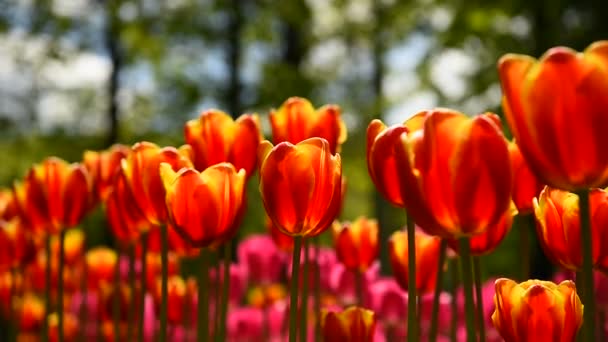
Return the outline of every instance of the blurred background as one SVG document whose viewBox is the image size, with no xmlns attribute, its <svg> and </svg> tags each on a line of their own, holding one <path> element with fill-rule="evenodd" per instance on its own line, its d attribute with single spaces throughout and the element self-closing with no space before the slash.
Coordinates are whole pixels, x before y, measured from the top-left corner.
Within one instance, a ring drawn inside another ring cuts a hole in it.
<svg viewBox="0 0 608 342">
<path fill-rule="evenodd" d="M 183 144 L 183 124 L 206 109 L 217 108 L 237 116 L 245 112 L 259 113 L 268 139 L 270 135 L 267 113 L 292 95 L 309 98 L 317 107 L 330 102 L 341 105 L 349 136 L 341 151 L 348 184 L 347 197 L 342 218 L 352 220 L 360 215 L 378 217 L 385 232 L 394 231 L 404 223 L 404 215 L 379 198 L 368 175 L 365 159 L 365 129 L 372 118 L 380 118 L 389 123 L 399 123 L 418 111 L 438 106 L 450 107 L 472 115 L 489 110 L 500 113 L 501 92 L 496 70 L 497 59 L 508 51 L 539 56 L 551 46 L 564 45 L 581 50 L 595 40 L 608 38 L 608 0 L 500 0 L 496 1 L 434 0 L 289 0 L 0 0 L 0 186 L 9 186 L 33 164 L 52 154 L 71 161 L 81 160 L 84 149 L 100 150 L 118 142 L 129 144 L 145 139 L 163 145 Z M 511 238 L 485 264 L 489 274 L 512 275 L 515 239 Z M 251 184 L 248 215 L 243 231 L 264 230 L 263 213 L 256 184 Z M 98 211 L 84 223 L 90 237 L 89 245 L 114 243 L 104 227 L 103 215 Z"/>
</svg>

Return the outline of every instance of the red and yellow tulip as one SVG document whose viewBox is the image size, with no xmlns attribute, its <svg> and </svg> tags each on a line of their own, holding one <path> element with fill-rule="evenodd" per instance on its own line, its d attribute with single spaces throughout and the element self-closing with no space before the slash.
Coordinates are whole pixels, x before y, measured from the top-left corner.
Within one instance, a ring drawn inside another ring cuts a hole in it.
<svg viewBox="0 0 608 342">
<path fill-rule="evenodd" d="M 365 272 L 375 260 L 378 254 L 379 247 L 378 242 L 378 224 L 376 220 L 363 217 L 359 217 L 354 222 L 334 223 L 334 242 L 336 254 L 338 258 L 344 265 L 347 268 L 354 271 Z"/>
<path fill-rule="evenodd" d="M 260 190 L 266 211 L 276 227 L 286 235 L 310 237 L 317 235 L 329 228 L 339 211 L 342 199 L 341 192 L 342 184 L 341 180 L 342 170 L 341 160 L 339 154 L 332 155 L 329 143 L 323 138 L 311 138 L 294 145 L 285 141 L 275 146 L 267 141 L 262 142 L 259 147 L 260 173 Z"/>
<path fill-rule="evenodd" d="M 318 137 L 327 140 L 329 144 L 330 152 L 333 154 L 340 151 L 341 144 L 345 141 L 347 136 L 346 127 L 340 116 L 341 112 L 340 108 L 335 105 L 326 105 L 316 110 L 310 102 L 304 98 L 292 97 L 285 101 L 278 110 L 270 112 L 269 116 L 271 124 L 274 145 L 284 142 L 288 142 L 295 144 L 313 137 Z"/>
<path fill-rule="evenodd" d="M 351 341 L 366 342 L 373 342 L 376 324 L 376 318 L 374 312 L 369 310 L 358 307 L 350 307 L 341 312 L 333 312 L 323 311 L 321 319 L 323 341 L 347 342 Z"/>
<path fill-rule="evenodd" d="M 488 113 L 471 118 L 461 113 L 447 109 L 436 109 L 418 113 L 404 123 L 408 133 L 400 134 L 401 144 L 397 145 L 395 152 L 396 167 L 399 172 L 402 197 L 405 207 L 420 227 L 431 234 L 449 238 L 457 238 L 477 235 L 500 220 L 509 207 L 511 196 L 511 186 L 512 178 L 507 143 L 501 131 L 498 117 L 494 114 Z"/>
<path fill-rule="evenodd" d="M 588 188 L 601 187 L 608 185 L 608 137 L 605 133 L 608 129 L 608 41 L 600 41 L 592 44 L 582 53 L 563 47 L 556 47 L 549 50 L 538 60 L 524 55 L 508 54 L 501 58 L 498 64 L 499 75 L 504 95 L 503 105 L 506 118 L 523 155 L 533 171 L 543 183 L 556 188 L 572 191 Z"/>
<path fill-rule="evenodd" d="M 537 232 L 541 246 L 550 260 L 567 269 L 575 271 L 581 270 L 582 266 L 581 233 L 578 203 L 579 199 L 576 194 L 551 188 L 545 187 L 541 193 L 539 198 L 534 201 L 535 214 L 537 223 Z M 608 192 L 601 189 L 595 189 L 590 192 L 590 220 L 593 237 L 592 244 L 592 256 L 594 266 L 604 271 L 608 271 L 608 246 L 604 245 L 604 241 L 608 241 Z"/>
<path fill-rule="evenodd" d="M 199 171 L 203 171 L 208 167 L 223 162 L 228 162 L 234 165 L 237 170 L 244 169 L 248 178 L 252 175 L 257 165 L 257 147 L 262 139 L 259 120 L 257 115 L 244 114 L 234 121 L 228 114 L 214 109 L 202 112 L 199 118 L 188 121 L 183 129 L 186 143 L 192 146 L 194 167 Z"/>
<path fill-rule="evenodd" d="M 169 164 L 162 163 L 160 171 L 166 193 L 166 204 L 171 222 L 174 227 L 184 238 L 195 246 L 200 247 L 221 244 L 233 236 L 240 223 L 245 207 L 245 193 L 246 173 L 244 169 L 237 171 L 231 163 L 216 164 L 207 168 L 201 172 L 186 167 L 175 173 Z"/>
<path fill-rule="evenodd" d="M 415 240 L 416 258 L 415 262 L 416 272 L 416 289 L 419 294 L 431 293 L 435 288 L 437 275 L 437 265 L 439 261 L 440 247 L 441 240 L 438 237 L 429 235 L 420 230 L 415 230 Z M 399 284 L 404 290 L 408 291 L 408 269 L 409 265 L 408 258 L 408 239 L 406 231 L 397 231 L 391 235 L 389 242 L 389 255 L 392 268 L 395 278 Z"/>
<path fill-rule="evenodd" d="M 122 160 L 122 170 L 126 178 L 126 181 L 132 193 L 136 203 L 142 213 L 151 224 L 158 225 L 166 223 L 167 217 L 167 208 L 165 202 L 166 193 L 165 188 L 161 179 L 159 169 L 161 163 L 167 163 L 175 172 L 184 167 L 192 167 L 191 159 L 192 149 L 186 144 L 179 149 L 172 147 L 167 147 L 161 148 L 155 144 L 147 142 L 141 142 L 134 145 L 131 153 L 127 158 Z"/>
<path fill-rule="evenodd" d="M 519 284 L 509 279 L 501 278 L 495 282 L 496 293 L 494 297 L 495 310 L 492 316 L 493 324 L 506 342 L 543 341 L 557 341 L 570 342 L 575 341 L 576 335 L 582 323 L 583 306 L 576 292 L 576 287 L 572 281 L 564 281 L 558 285 L 552 282 L 537 280 L 529 280 Z"/>
</svg>

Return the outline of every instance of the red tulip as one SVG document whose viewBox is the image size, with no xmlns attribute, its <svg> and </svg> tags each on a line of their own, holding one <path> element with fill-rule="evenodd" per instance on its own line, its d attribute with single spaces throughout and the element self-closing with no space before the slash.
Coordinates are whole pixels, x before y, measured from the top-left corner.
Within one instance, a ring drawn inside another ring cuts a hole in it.
<svg viewBox="0 0 608 342">
<path fill-rule="evenodd" d="M 533 199 L 539 195 L 544 186 L 532 172 L 522 155 L 518 146 L 514 141 L 509 144 L 509 151 L 512 169 L 513 179 L 513 189 L 512 198 L 517 210 L 521 214 L 528 214 L 533 212 Z"/>
<path fill-rule="evenodd" d="M 401 192 L 405 207 L 420 227 L 431 234 L 449 238 L 458 238 L 476 235 L 498 222 L 509 207 L 511 192 L 511 171 L 507 143 L 500 129 L 497 116 L 489 113 L 471 118 L 449 109 L 435 109 L 417 114 L 405 123 L 408 133 L 401 134 L 402 144 L 397 146 L 395 158 L 400 177 Z"/>
<path fill-rule="evenodd" d="M 415 230 L 415 240 L 416 258 L 415 262 L 416 272 L 416 287 L 417 293 L 422 294 L 429 293 L 435 290 L 437 271 L 437 267 L 440 249 L 440 238 L 428 235 L 420 230 Z M 408 291 L 408 269 L 409 265 L 408 258 L 408 240 L 406 231 L 397 231 L 391 235 L 389 242 L 389 253 L 391 264 L 395 278 L 399 284 L 404 290 Z"/>
<path fill-rule="evenodd" d="M 172 169 L 170 165 L 162 163 L 161 168 L 161 175 L 166 192 L 166 203 L 170 219 L 176 230 L 189 242 L 198 247 L 205 247 L 220 244 L 232 237 L 238 227 L 245 208 L 245 188 L 246 174 L 244 168 L 237 172 L 233 165 L 228 163 L 222 163 L 211 166 L 200 173 L 193 169 L 183 169 L 176 173 Z"/>
<path fill-rule="evenodd" d="M 94 186 L 95 198 L 96 200 L 105 202 L 112 190 L 115 177 L 119 173 L 121 160 L 127 157 L 130 151 L 128 146 L 117 144 L 104 151 L 85 151 L 83 157 L 83 163 L 91 176 Z"/>
<path fill-rule="evenodd" d="M 325 139 L 317 138 L 311 138 L 294 145 L 287 142 L 281 143 L 274 147 L 267 141 L 262 142 L 259 148 L 260 164 L 260 190 L 266 211 L 276 227 L 284 233 L 293 236 L 303 236 L 310 237 L 320 234 L 328 228 L 338 214 L 341 204 L 341 178 L 342 170 L 340 156 L 331 154 L 329 145 Z"/>
<path fill-rule="evenodd" d="M 351 307 L 341 312 L 331 312 L 323 311 L 321 323 L 324 341 L 341 342 L 357 341 L 362 342 L 372 342 L 374 339 L 374 335 L 376 323 L 376 318 L 374 312 L 358 307 Z"/>
<path fill-rule="evenodd" d="M 15 185 L 14 190 L 17 206 L 21 215 L 35 231 L 43 231 L 53 234 L 57 233 L 63 229 L 77 225 L 91 208 L 93 203 L 92 190 L 92 183 L 89 175 L 84 166 L 80 164 L 70 164 L 60 159 L 52 157 L 31 168 L 24 181 Z"/>
<path fill-rule="evenodd" d="M 134 145 L 131 153 L 127 158 L 122 161 L 122 169 L 125 175 L 129 187 L 140 210 L 150 223 L 157 225 L 166 223 L 167 217 L 167 208 L 165 202 L 166 193 L 160 175 L 159 168 L 161 163 L 168 163 L 175 172 L 184 167 L 191 167 L 192 165 L 189 158 L 191 153 L 190 147 L 187 144 L 178 150 L 172 147 L 167 147 L 161 148 L 152 143 L 146 142 L 141 142 Z"/>
<path fill-rule="evenodd" d="M 352 271 L 365 272 L 375 260 L 378 254 L 378 224 L 376 220 L 360 217 L 352 223 L 348 222 L 341 224 L 338 223 L 334 224 L 334 241 L 336 253 L 339 260 L 343 263 L 345 267 Z"/>
<path fill-rule="evenodd" d="M 497 223 L 487 228 L 483 233 L 470 237 L 469 242 L 471 255 L 475 256 L 479 256 L 491 253 L 493 251 L 498 247 L 512 227 L 513 217 L 518 213 L 513 206 L 511 209 L 507 211 Z M 448 244 L 454 251 L 459 252 L 459 241 L 454 239 L 448 239 Z"/>
<path fill-rule="evenodd" d="M 541 193 L 539 198 L 534 201 L 535 214 L 537 223 L 537 232 L 541 246 L 549 259 L 561 266 L 573 271 L 578 271 L 582 269 L 581 237 L 578 200 L 578 196 L 573 193 L 545 187 Z M 590 209 L 591 227 L 593 238 L 592 245 L 593 265 L 603 271 L 608 271 L 608 248 L 603 243 L 608 240 L 608 192 L 600 189 L 595 189 L 590 192 Z"/>
<path fill-rule="evenodd" d="M 151 225 L 146 218 L 137 205 L 136 200 L 128 185 L 127 180 L 122 170 L 115 177 L 111 192 L 108 196 L 105 207 L 106 218 L 112 232 L 118 243 L 124 247 L 139 240 L 141 231 L 150 231 Z"/>
<path fill-rule="evenodd" d="M 186 143 L 193 147 L 193 162 L 196 169 L 201 172 L 208 167 L 223 162 L 228 162 L 234 165 L 237 170 L 245 169 L 247 177 L 251 176 L 256 168 L 257 160 L 257 147 L 262 139 L 258 115 L 243 114 L 235 121 L 227 114 L 218 110 L 208 110 L 201 113 L 199 118 L 187 122 L 184 128 L 184 132 Z"/>
<path fill-rule="evenodd" d="M 401 184 L 402 180 L 398 167 L 397 169 L 396 151 L 401 142 L 401 135 L 408 132 L 408 128 L 403 125 L 396 125 L 388 127 L 379 120 L 373 120 L 369 125 L 367 131 L 367 164 L 369 173 L 371 178 L 379 192 L 392 204 L 398 207 L 403 207 L 404 203 L 401 192 Z"/>
<path fill-rule="evenodd" d="M 327 105 L 315 110 L 311 103 L 306 99 L 295 97 L 291 97 L 285 101 L 277 111 L 271 111 L 269 116 L 271 124 L 274 145 L 284 142 L 295 144 L 313 137 L 323 138 L 328 141 L 330 152 L 333 154 L 340 151 L 340 146 L 346 139 L 346 127 L 340 117 L 340 108 L 335 105 Z"/>
<path fill-rule="evenodd" d="M 583 307 L 580 300 L 573 282 L 569 281 L 564 281 L 558 285 L 549 281 L 531 280 L 518 284 L 511 280 L 502 278 L 496 281 L 496 292 L 494 299 L 496 308 L 492 316 L 494 325 L 506 342 L 543 341 L 553 341 L 568 342 L 575 341 L 577 332 L 582 325 Z"/>
<path fill-rule="evenodd" d="M 116 268 L 116 264 L 118 261 L 118 255 L 114 250 L 104 247 L 97 247 L 87 251 L 85 259 L 87 266 L 87 276 L 89 288 L 96 289 L 104 287 L 109 287 L 113 282 Z"/>
<path fill-rule="evenodd" d="M 506 118 L 523 155 L 532 170 L 542 182 L 552 187 L 572 191 L 588 188 L 601 187 L 608 185 L 608 137 L 608 82 L 608 40 L 592 43 L 582 54 L 565 47 L 556 47 L 549 50 L 538 60 L 522 55 L 508 54 L 501 58 L 498 64 L 498 69 L 504 95 L 503 105 Z"/>
</svg>

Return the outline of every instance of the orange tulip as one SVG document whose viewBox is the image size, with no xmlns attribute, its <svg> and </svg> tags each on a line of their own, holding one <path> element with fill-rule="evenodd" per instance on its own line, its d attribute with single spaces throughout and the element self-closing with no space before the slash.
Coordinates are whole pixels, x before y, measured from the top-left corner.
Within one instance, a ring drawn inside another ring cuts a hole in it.
<svg viewBox="0 0 608 342">
<path fill-rule="evenodd" d="M 509 142 L 509 151 L 513 177 L 513 188 L 512 199 L 517 209 L 520 214 L 528 214 L 533 212 L 533 199 L 539 195 L 544 186 L 532 172 L 525 159 L 524 159 L 518 146 L 515 142 Z"/>
<path fill-rule="evenodd" d="M 419 113 L 404 123 L 409 133 L 401 134 L 402 143 L 397 145 L 395 158 L 400 178 L 401 192 L 405 207 L 419 226 L 430 234 L 448 238 L 458 238 L 476 235 L 498 222 L 509 207 L 511 194 L 511 171 L 507 143 L 500 129 L 499 120 L 496 115 L 489 113 L 471 118 L 450 109 L 437 109 Z"/>
<path fill-rule="evenodd" d="M 167 209 L 165 203 L 165 199 L 166 193 L 160 175 L 159 168 L 161 163 L 166 163 L 170 165 L 172 169 L 176 171 L 184 167 L 191 167 L 192 165 L 189 158 L 192 152 L 189 146 L 185 145 L 178 149 L 171 147 L 167 147 L 161 148 L 152 143 L 146 142 L 141 142 L 134 145 L 131 153 L 127 158 L 122 160 L 121 166 L 126 178 L 129 187 L 134 196 L 135 201 L 142 213 L 151 224 L 158 225 L 166 223 L 167 217 Z"/>
<path fill-rule="evenodd" d="M 415 234 L 415 238 L 416 260 L 415 264 L 416 270 L 416 289 L 420 295 L 434 291 L 436 283 L 437 271 L 441 240 L 438 237 L 429 235 L 420 230 L 416 229 Z M 404 290 L 408 291 L 408 240 L 406 231 L 396 231 L 391 236 L 389 242 L 389 255 L 392 268 L 395 278 L 399 284 Z"/>
<path fill-rule="evenodd" d="M 358 307 L 350 307 L 341 312 L 331 312 L 323 311 L 321 320 L 323 340 L 335 342 L 348 342 L 352 341 L 363 342 L 372 342 L 374 338 L 376 319 L 374 312 L 369 310 Z"/>
<path fill-rule="evenodd" d="M 67 265 L 72 266 L 78 263 L 82 260 L 83 254 L 85 247 L 85 235 L 83 231 L 79 229 L 71 229 L 66 232 L 64 239 L 64 260 Z M 51 247 L 54 254 L 56 258 L 59 258 L 60 253 L 59 248 L 59 238 L 54 238 L 51 243 Z"/>
<path fill-rule="evenodd" d="M 17 216 L 9 221 L 0 221 L 0 271 L 21 266 L 31 258 L 32 258 L 35 253 L 35 247 L 30 236 L 21 220 Z"/>
<path fill-rule="evenodd" d="M 118 260 L 118 256 L 115 250 L 104 247 L 97 247 L 87 251 L 85 259 L 87 267 L 87 272 L 88 286 L 92 289 L 107 288 L 112 284 Z"/>
<path fill-rule="evenodd" d="M 335 105 L 326 105 L 316 110 L 309 101 L 303 98 L 291 97 L 285 101 L 277 111 L 271 111 L 269 115 L 272 129 L 273 143 L 278 144 L 282 142 L 288 142 L 295 144 L 312 137 L 324 138 L 328 141 L 330 150 L 332 154 L 340 151 L 341 144 L 345 141 L 347 136 L 346 127 L 340 117 L 341 111 L 339 107 Z"/>
<path fill-rule="evenodd" d="M 565 47 L 558 47 L 548 50 L 538 61 L 528 56 L 509 54 L 501 58 L 498 64 L 498 69 L 504 95 L 503 106 L 507 120 L 523 154 L 533 171 L 542 182 L 552 187 L 573 191 L 586 188 L 601 187 L 608 185 L 608 137 L 608 86 L 608 41 L 601 41 L 591 44 L 582 54 Z"/>
<path fill-rule="evenodd" d="M 130 148 L 124 145 L 117 144 L 104 151 L 85 151 L 83 157 L 83 163 L 87 169 L 94 183 L 95 195 L 96 201 L 106 201 L 112 189 L 114 183 L 114 179 L 119 172 L 121 160 L 127 157 L 130 151 Z"/>
<path fill-rule="evenodd" d="M 376 258 L 378 254 L 378 224 L 376 220 L 363 217 L 359 217 L 353 223 L 347 222 L 342 224 L 334 223 L 334 242 L 337 257 L 344 265 L 348 269 L 355 271 L 364 272 L 369 268 Z"/>
<path fill-rule="evenodd" d="M 179 324 L 184 321 L 184 317 L 186 302 L 186 282 L 178 275 L 174 275 L 168 278 L 168 299 L 169 305 L 167 314 L 169 322 L 173 324 Z M 161 298 L 161 284 L 160 279 L 156 282 L 155 300 L 158 306 L 160 306 Z"/>
<path fill-rule="evenodd" d="M 489 254 L 497 248 L 511 229 L 513 223 L 513 219 L 517 212 L 513 206 L 511 209 L 507 211 L 497 223 L 487 228 L 483 233 L 470 237 L 469 241 L 471 255 L 478 256 Z M 459 251 L 459 241 L 455 239 L 448 239 L 447 241 L 450 248 L 457 252 Z"/>
<path fill-rule="evenodd" d="M 77 225 L 91 208 L 93 203 L 91 179 L 85 167 L 80 164 L 70 164 L 58 158 L 53 157 L 45 159 L 41 164 L 36 165 L 30 169 L 23 183 L 16 183 L 15 190 L 16 202 L 21 215 L 35 231 L 41 230 L 53 234 L 57 233 L 63 229 Z"/>
<path fill-rule="evenodd" d="M 583 306 L 576 292 L 575 284 L 571 281 L 566 280 L 558 285 L 550 281 L 530 280 L 518 284 L 509 279 L 502 278 L 497 280 L 495 284 L 496 292 L 494 298 L 495 310 L 492 316 L 493 324 L 506 342 L 543 341 L 557 341 L 570 342 L 575 341 L 577 332 L 582 324 Z"/>
<path fill-rule="evenodd" d="M 341 177 L 342 171 L 340 154 L 332 155 L 327 140 L 320 138 L 311 138 L 294 145 L 285 141 L 273 147 L 267 140 L 261 143 L 258 151 L 260 163 L 260 190 L 266 211 L 276 227 L 287 235 L 309 237 L 318 235 L 328 228 L 338 214 L 341 204 Z"/>
<path fill-rule="evenodd" d="M 186 123 L 184 129 L 185 141 L 193 148 L 193 162 L 196 169 L 202 171 L 208 167 L 223 162 L 228 162 L 234 165 L 237 170 L 245 169 L 247 177 L 251 176 L 256 168 L 257 160 L 256 150 L 262 139 L 258 115 L 243 114 L 235 121 L 227 114 L 218 110 L 208 110 L 201 113 L 198 119 L 191 120 Z"/>
<path fill-rule="evenodd" d="M 398 207 L 403 207 L 404 203 L 401 192 L 401 177 L 396 163 L 396 149 L 401 143 L 401 135 L 409 130 L 403 125 L 395 125 L 388 127 L 379 120 L 373 120 L 369 125 L 367 131 L 367 161 L 368 171 L 373 182 L 380 193 L 392 204 Z"/>
<path fill-rule="evenodd" d="M 220 163 L 207 168 L 202 173 L 192 169 L 183 169 L 176 173 L 172 169 L 170 165 L 163 163 L 160 169 L 161 175 L 166 192 L 166 203 L 170 219 L 177 232 L 193 245 L 199 247 L 205 247 L 215 244 L 220 244 L 232 237 L 239 225 L 245 208 L 245 191 L 246 173 L 244 168 L 237 172 L 233 165 L 228 163 Z"/>
<path fill-rule="evenodd" d="M 573 193 L 545 187 L 541 193 L 539 198 L 534 200 L 535 213 L 537 224 L 537 233 L 542 247 L 549 259 L 561 266 L 570 270 L 577 271 L 582 269 L 581 237 L 578 200 L 578 196 Z M 608 247 L 604 245 L 604 241 L 608 241 L 608 192 L 600 189 L 595 189 L 590 192 L 590 213 L 592 234 L 594 238 L 592 242 L 593 265 L 603 271 L 608 271 Z"/>
<path fill-rule="evenodd" d="M 37 297 L 32 294 L 26 294 L 20 302 L 18 309 L 19 325 L 19 329 L 22 331 L 34 332 L 38 332 L 42 327 L 45 315 L 44 303 L 41 299 Z"/>
<path fill-rule="evenodd" d="M 111 193 L 108 196 L 105 207 L 106 217 L 111 230 L 118 243 L 124 247 L 139 240 L 140 232 L 149 230 L 151 225 L 136 204 L 136 200 L 128 185 L 127 180 L 122 170 L 118 172 L 115 178 Z"/>
</svg>

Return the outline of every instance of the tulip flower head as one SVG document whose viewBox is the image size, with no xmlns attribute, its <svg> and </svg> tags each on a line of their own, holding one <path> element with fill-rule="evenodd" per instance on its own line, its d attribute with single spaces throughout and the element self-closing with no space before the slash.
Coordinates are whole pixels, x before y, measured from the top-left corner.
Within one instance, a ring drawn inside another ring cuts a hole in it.
<svg viewBox="0 0 608 342">
<path fill-rule="evenodd" d="M 168 147 L 161 148 L 152 143 L 146 142 L 139 142 L 132 147 L 132 151 L 127 158 L 121 161 L 122 170 L 126 178 L 126 181 L 132 193 L 136 203 L 142 213 L 151 224 L 158 225 L 166 223 L 167 217 L 167 208 L 165 204 L 165 199 L 166 193 L 159 172 L 159 167 L 161 163 L 167 163 L 175 171 L 185 167 L 192 167 L 190 159 L 192 149 L 186 144 L 179 149 Z"/>
<path fill-rule="evenodd" d="M 539 195 L 544 186 L 532 172 L 522 154 L 518 146 L 515 142 L 509 142 L 509 153 L 511 162 L 513 178 L 513 188 L 512 199 L 517 209 L 520 214 L 528 214 L 533 212 L 533 199 Z"/>
<path fill-rule="evenodd" d="M 244 169 L 237 171 L 231 163 L 220 163 L 207 168 L 202 173 L 190 168 L 183 168 L 178 172 L 173 171 L 170 165 L 162 163 L 160 171 L 166 193 L 166 203 L 171 223 L 182 237 L 193 245 L 199 247 L 205 247 L 215 244 L 220 244 L 232 237 L 239 225 L 245 208 L 245 191 L 246 173 Z"/>
<path fill-rule="evenodd" d="M 333 312 L 323 311 L 321 319 L 322 333 L 324 341 L 341 342 L 357 341 L 362 342 L 372 342 L 374 337 L 376 322 L 376 318 L 374 312 L 360 307 L 353 306 L 341 312 Z"/>
<path fill-rule="evenodd" d="M 448 238 L 458 238 L 477 235 L 500 220 L 509 207 L 511 196 L 511 170 L 507 142 L 501 130 L 498 117 L 491 113 L 470 117 L 452 110 L 440 108 L 419 113 L 405 122 L 407 133 L 400 134 L 401 144 L 397 144 L 395 159 L 399 171 L 402 199 L 407 210 L 419 226 L 430 234 Z"/>
<path fill-rule="evenodd" d="M 353 223 L 347 222 L 342 224 L 336 223 L 333 225 L 334 229 L 334 241 L 336 253 L 339 260 L 350 270 L 355 270 L 360 272 L 364 272 L 369 268 L 376 258 L 378 253 L 378 224 L 376 220 L 363 217 L 359 217 Z"/>
<path fill-rule="evenodd" d="M 188 121 L 185 125 L 184 132 L 186 143 L 192 146 L 194 167 L 200 172 L 212 165 L 224 162 L 228 162 L 234 165 L 237 170 L 245 169 L 247 177 L 251 176 L 256 168 L 257 160 L 256 149 L 262 139 L 258 115 L 243 114 L 235 121 L 227 114 L 218 110 L 211 109 L 201 113 L 199 118 Z"/>
<path fill-rule="evenodd" d="M 501 278 L 496 281 L 495 286 L 496 293 L 494 297 L 495 310 L 492 316 L 493 324 L 506 342 L 541 341 L 558 341 L 569 342 L 574 341 L 577 333 L 582 324 L 583 306 L 576 292 L 576 287 L 572 281 L 564 281 L 558 285 L 550 281 L 529 280 L 519 284 L 509 279 Z"/>
<path fill-rule="evenodd" d="M 402 198 L 400 181 L 402 181 L 399 172 L 397 168 L 396 153 L 397 146 L 401 143 L 400 139 L 401 133 L 407 133 L 408 129 L 403 125 L 395 125 L 388 127 L 379 120 L 373 120 L 368 127 L 367 132 L 367 161 L 368 171 L 373 182 L 380 193 L 393 205 L 399 207 L 403 207 L 404 203 Z"/>
<path fill-rule="evenodd" d="M 574 271 L 582 270 L 581 234 L 578 202 L 579 198 L 576 194 L 551 188 L 545 187 L 541 193 L 539 198 L 534 200 L 534 206 L 537 225 L 537 233 L 541 245 L 548 258 L 562 267 Z M 608 192 L 601 189 L 592 189 L 589 196 L 590 206 L 591 229 L 594 238 L 592 242 L 592 255 L 594 267 L 604 271 L 608 271 L 608 249 L 604 242 L 608 240 Z"/>
<path fill-rule="evenodd" d="M 440 249 L 440 238 L 435 236 L 428 235 L 422 231 L 417 229 L 415 233 L 415 239 L 416 259 L 415 263 L 416 269 L 416 290 L 422 294 L 431 292 L 435 289 L 437 273 L 437 267 Z M 391 235 L 389 242 L 389 254 L 392 268 L 396 279 L 399 284 L 404 290 L 408 290 L 408 269 L 409 265 L 408 258 L 408 244 L 407 233 L 404 231 L 397 231 Z"/>
<path fill-rule="evenodd" d="M 489 254 L 497 248 L 511 229 L 514 216 L 517 215 L 517 211 L 513 205 L 503 216 L 500 220 L 480 234 L 470 237 L 469 242 L 471 255 L 478 256 Z M 450 248 L 458 253 L 459 249 L 459 241 L 454 239 L 448 239 L 447 241 Z"/>
<path fill-rule="evenodd" d="M 120 164 L 122 159 L 126 158 L 130 151 L 130 147 L 123 145 L 117 144 L 104 151 L 85 151 L 83 157 L 83 163 L 90 175 L 94 185 L 95 201 L 105 201 L 112 190 L 115 176 L 120 170 Z"/>
<path fill-rule="evenodd" d="M 342 170 L 340 154 L 332 155 L 327 140 L 320 138 L 311 138 L 294 145 L 285 141 L 273 147 L 267 140 L 261 143 L 258 150 L 260 163 L 260 190 L 266 211 L 276 227 L 286 235 L 311 237 L 319 234 L 329 228 L 339 211 L 341 204 Z"/>
<path fill-rule="evenodd" d="M 538 60 L 524 55 L 508 54 L 502 57 L 498 63 L 498 70 L 504 95 L 503 106 L 506 118 L 523 155 L 532 170 L 542 182 L 552 187 L 572 191 L 588 188 L 605 187 L 608 183 L 608 135 L 604 132 L 608 131 L 608 75 L 608 41 L 600 41 L 592 44 L 582 53 L 563 47 L 556 47 L 549 50 Z"/>
<path fill-rule="evenodd" d="M 92 189 L 92 181 L 85 167 L 81 164 L 69 164 L 65 161 L 52 156 L 31 168 L 22 183 L 16 183 L 14 188 L 18 209 L 21 215 L 34 231 L 41 231 L 53 234 L 57 233 L 63 229 L 77 225 L 92 207 L 93 202 Z"/>
<path fill-rule="evenodd" d="M 332 154 L 340 151 L 341 144 L 345 141 L 347 136 L 346 127 L 340 117 L 341 111 L 339 107 L 335 105 L 327 105 L 315 110 L 313 106 L 308 100 L 297 97 L 291 97 L 285 101 L 277 111 L 271 111 L 269 115 L 272 129 L 273 143 L 278 144 L 282 142 L 289 142 L 293 144 L 297 144 L 305 140 L 314 137 L 324 138 L 329 144 L 329 148 Z"/>
</svg>

